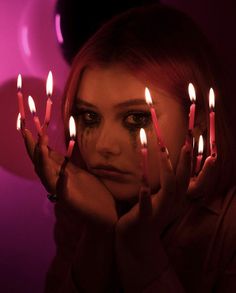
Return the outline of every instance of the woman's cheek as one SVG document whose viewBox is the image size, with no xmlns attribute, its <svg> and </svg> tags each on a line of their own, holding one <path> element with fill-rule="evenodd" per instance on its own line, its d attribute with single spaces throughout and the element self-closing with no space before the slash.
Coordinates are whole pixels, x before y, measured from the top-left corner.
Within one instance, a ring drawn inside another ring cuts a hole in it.
<svg viewBox="0 0 236 293">
<path fill-rule="evenodd" d="M 80 128 L 78 132 L 79 133 L 78 138 L 78 145 L 81 153 L 84 158 L 86 159 L 86 158 L 89 154 L 91 152 L 90 148 L 95 145 L 94 133 L 93 132 L 91 129 L 81 128 Z"/>
</svg>

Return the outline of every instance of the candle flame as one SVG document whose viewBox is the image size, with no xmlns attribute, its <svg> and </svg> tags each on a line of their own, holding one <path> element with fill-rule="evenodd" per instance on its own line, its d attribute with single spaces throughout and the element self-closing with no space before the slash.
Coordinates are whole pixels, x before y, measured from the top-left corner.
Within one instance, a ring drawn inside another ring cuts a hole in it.
<svg viewBox="0 0 236 293">
<path fill-rule="evenodd" d="M 22 114 L 18 113 L 16 125 L 16 129 L 19 131 L 21 128 L 21 115 Z"/>
<path fill-rule="evenodd" d="M 46 84 L 46 92 L 48 96 L 51 96 L 53 91 L 53 78 L 52 73 L 53 72 L 49 71 Z"/>
<path fill-rule="evenodd" d="M 17 89 L 21 89 L 22 87 L 22 78 L 21 74 L 18 74 L 17 83 Z"/>
<path fill-rule="evenodd" d="M 195 89 L 192 83 L 189 83 L 188 88 L 188 92 L 191 102 L 195 102 L 196 100 L 196 94 Z"/>
<path fill-rule="evenodd" d="M 204 146 L 204 142 L 203 137 L 204 136 L 200 135 L 198 145 L 198 154 L 202 154 L 203 152 Z"/>
<path fill-rule="evenodd" d="M 152 100 L 150 92 L 148 88 L 146 86 L 145 88 L 145 96 L 146 102 L 149 106 L 150 105 L 152 104 Z"/>
<path fill-rule="evenodd" d="M 28 98 L 28 103 L 30 110 L 31 113 L 34 114 L 36 113 L 36 109 L 34 100 L 33 100 L 32 96 L 29 95 Z"/>
<path fill-rule="evenodd" d="M 142 128 L 140 130 L 140 139 L 142 146 L 146 146 L 147 144 L 147 139 L 145 130 Z"/>
<path fill-rule="evenodd" d="M 211 87 L 210 89 L 209 94 L 209 107 L 214 109 L 215 105 L 215 96 L 214 91 Z"/>
<path fill-rule="evenodd" d="M 69 123 L 69 128 L 70 136 L 71 138 L 75 138 L 76 134 L 76 128 L 75 121 L 73 117 L 74 116 L 70 116 Z"/>
</svg>

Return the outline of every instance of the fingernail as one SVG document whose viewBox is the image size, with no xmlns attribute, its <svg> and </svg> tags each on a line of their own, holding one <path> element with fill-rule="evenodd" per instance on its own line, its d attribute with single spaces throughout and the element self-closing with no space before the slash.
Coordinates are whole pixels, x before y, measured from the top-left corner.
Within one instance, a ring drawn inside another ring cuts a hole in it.
<svg viewBox="0 0 236 293">
<path fill-rule="evenodd" d="M 163 154 L 165 153 L 168 160 L 170 158 L 168 149 L 166 148 L 168 147 L 162 146 L 160 150 Z"/>
<path fill-rule="evenodd" d="M 217 154 L 216 153 L 212 153 L 214 154 L 211 154 L 211 163 L 214 164 L 215 163 L 217 158 Z"/>
<path fill-rule="evenodd" d="M 191 129 L 190 131 L 189 129 L 185 140 L 186 151 L 189 152 L 191 152 L 193 145 L 193 137 Z"/>
</svg>

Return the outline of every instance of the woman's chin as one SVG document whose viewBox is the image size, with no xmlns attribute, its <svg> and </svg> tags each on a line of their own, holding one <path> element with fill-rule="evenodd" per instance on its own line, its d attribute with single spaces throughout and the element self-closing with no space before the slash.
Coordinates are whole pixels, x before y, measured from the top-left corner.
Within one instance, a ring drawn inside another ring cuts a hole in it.
<svg viewBox="0 0 236 293">
<path fill-rule="evenodd" d="M 111 193 L 115 201 L 126 202 L 137 202 L 138 198 L 139 191 L 140 187 L 137 183 L 130 183 L 124 182 L 126 183 L 117 182 L 104 179 L 102 179 L 102 181 L 107 188 Z"/>
</svg>

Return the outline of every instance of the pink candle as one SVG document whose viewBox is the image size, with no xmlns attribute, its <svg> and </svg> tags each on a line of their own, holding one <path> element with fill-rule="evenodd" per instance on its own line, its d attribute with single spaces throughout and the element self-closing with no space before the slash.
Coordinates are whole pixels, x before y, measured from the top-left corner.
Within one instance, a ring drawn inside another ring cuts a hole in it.
<svg viewBox="0 0 236 293">
<path fill-rule="evenodd" d="M 189 96 L 192 103 L 190 107 L 189 116 L 189 124 L 188 128 L 191 133 L 194 127 L 195 117 L 195 107 L 196 109 L 195 103 L 196 99 L 196 95 L 194 87 L 192 83 L 189 83 L 188 90 Z"/>
<path fill-rule="evenodd" d="M 201 163 L 203 155 L 204 143 L 202 135 L 200 135 L 198 145 L 198 154 L 196 160 L 195 174 L 197 175 L 199 172 L 201 167 Z"/>
<path fill-rule="evenodd" d="M 212 88 L 210 88 L 209 95 L 209 114 L 210 132 L 210 150 L 211 156 L 216 156 L 217 154 L 217 152 L 215 140 L 215 96 L 214 92 Z"/>
<path fill-rule="evenodd" d="M 151 95 L 149 90 L 146 86 L 145 91 L 145 98 L 148 105 L 149 105 L 151 114 L 152 120 L 154 127 L 155 132 L 158 140 L 159 145 L 160 143 L 161 148 L 164 148 L 165 146 L 161 136 L 160 128 L 159 127 L 157 118 L 154 106 L 153 105 Z"/>
<path fill-rule="evenodd" d="M 16 125 L 16 129 L 19 131 L 20 131 L 22 127 L 21 122 L 21 115 L 22 114 L 18 113 Z"/>
<path fill-rule="evenodd" d="M 51 117 L 52 100 L 51 99 L 53 88 L 53 80 L 52 73 L 53 72 L 49 71 L 47 79 L 46 87 L 47 99 L 46 108 L 44 124 L 47 125 L 49 124 Z"/>
<path fill-rule="evenodd" d="M 147 144 L 147 140 L 145 131 L 142 127 L 140 130 L 141 152 L 142 160 L 142 181 L 144 186 L 148 186 L 148 157 Z"/>
<path fill-rule="evenodd" d="M 36 109 L 34 101 L 32 97 L 30 96 L 28 96 L 28 103 L 31 113 L 32 113 L 35 125 L 36 128 L 39 135 L 41 136 L 42 134 L 42 129 L 38 116 L 36 114 Z"/>
<path fill-rule="evenodd" d="M 71 116 L 69 120 L 69 130 L 71 139 L 70 139 L 67 151 L 67 158 L 70 158 L 72 154 L 75 142 L 76 132 L 76 127 L 74 118 Z"/>
<path fill-rule="evenodd" d="M 22 86 L 22 79 L 21 74 L 19 74 L 17 80 L 17 90 L 18 104 L 19 110 L 21 117 L 21 122 L 23 122 L 24 124 L 25 118 L 25 114 L 23 100 L 23 95 L 21 90 Z"/>
</svg>

